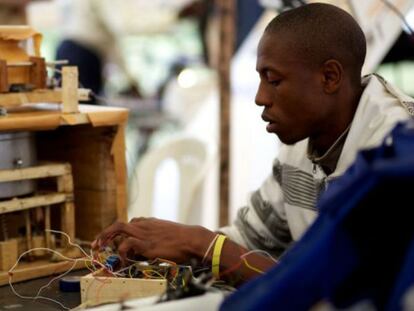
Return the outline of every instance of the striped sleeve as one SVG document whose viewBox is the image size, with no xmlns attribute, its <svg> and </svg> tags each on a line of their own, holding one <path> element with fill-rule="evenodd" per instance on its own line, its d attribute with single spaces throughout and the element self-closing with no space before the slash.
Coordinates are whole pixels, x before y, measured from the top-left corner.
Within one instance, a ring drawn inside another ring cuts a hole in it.
<svg viewBox="0 0 414 311">
<path fill-rule="evenodd" d="M 251 194 L 247 205 L 239 210 L 235 223 L 231 226 L 219 229 L 231 239 L 249 249 L 259 249 L 267 251 L 273 256 L 279 257 L 291 243 L 292 239 L 286 218 L 286 214 L 284 208 L 284 203 L 283 193 L 277 180 L 273 174 L 265 180 L 260 189 Z"/>
</svg>

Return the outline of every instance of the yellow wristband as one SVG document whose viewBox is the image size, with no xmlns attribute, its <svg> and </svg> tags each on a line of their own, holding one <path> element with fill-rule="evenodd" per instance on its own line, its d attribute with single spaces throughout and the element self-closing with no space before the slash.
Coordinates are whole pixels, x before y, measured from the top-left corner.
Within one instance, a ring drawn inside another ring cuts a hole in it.
<svg viewBox="0 0 414 311">
<path fill-rule="evenodd" d="M 226 238 L 227 237 L 223 235 L 219 235 L 215 243 L 212 259 L 212 272 L 213 276 L 217 279 L 219 279 L 220 260 L 222 248 L 225 240 Z"/>
</svg>

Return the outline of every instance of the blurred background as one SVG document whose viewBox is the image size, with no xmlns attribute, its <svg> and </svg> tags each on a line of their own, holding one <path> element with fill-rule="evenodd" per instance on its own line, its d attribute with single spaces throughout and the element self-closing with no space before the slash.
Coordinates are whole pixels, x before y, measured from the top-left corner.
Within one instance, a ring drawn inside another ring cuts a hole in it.
<svg viewBox="0 0 414 311">
<path fill-rule="evenodd" d="M 139 216 L 137 184 L 139 171 L 144 174 L 140 163 L 145 156 L 155 150 L 152 157 L 161 154 L 160 148 L 170 142 L 186 136 L 202 142 L 204 150 L 195 184 L 190 187 L 183 180 L 179 166 L 168 155 L 161 159 L 155 173 L 154 204 L 150 214 L 157 217 L 200 224 L 215 230 L 218 225 L 218 153 L 219 129 L 218 54 L 223 43 L 219 38 L 219 18 L 217 0 L 58 0 L 39 1 L 18 0 L 0 0 L 0 24 L 29 24 L 43 34 L 42 54 L 48 60 L 65 59 L 79 67 L 81 86 L 94 90 L 93 104 L 126 107 L 130 109 L 130 118 L 128 123 L 126 156 L 128 165 L 130 217 Z M 235 47 L 231 75 L 231 132 L 230 219 L 234 219 L 238 208 L 244 205 L 248 193 L 256 189 L 271 170 L 272 161 L 277 154 L 278 146 L 277 138 L 266 133 L 264 122 L 260 119 L 261 109 L 255 106 L 254 100 L 258 79 L 255 69 L 257 43 L 268 21 L 279 12 L 300 5 L 306 1 L 250 0 L 237 0 Z M 414 27 L 413 1 L 341 1 L 327 1 L 345 8 L 355 16 L 367 35 L 369 51 L 365 72 L 377 72 L 410 95 L 414 96 L 414 37 L 410 28 Z M 185 187 L 192 194 L 185 219 L 179 216 L 179 194 Z"/>
</svg>

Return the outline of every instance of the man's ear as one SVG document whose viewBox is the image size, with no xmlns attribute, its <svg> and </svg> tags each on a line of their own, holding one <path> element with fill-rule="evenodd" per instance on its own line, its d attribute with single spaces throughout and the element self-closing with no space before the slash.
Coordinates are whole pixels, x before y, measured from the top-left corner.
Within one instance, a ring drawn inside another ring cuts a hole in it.
<svg viewBox="0 0 414 311">
<path fill-rule="evenodd" d="M 343 68 L 341 64 L 341 63 L 336 60 L 332 59 L 330 59 L 325 62 L 322 66 L 321 70 L 322 76 L 322 80 L 323 86 L 325 93 L 330 94 L 337 92 L 342 82 L 343 76 Z"/>
</svg>

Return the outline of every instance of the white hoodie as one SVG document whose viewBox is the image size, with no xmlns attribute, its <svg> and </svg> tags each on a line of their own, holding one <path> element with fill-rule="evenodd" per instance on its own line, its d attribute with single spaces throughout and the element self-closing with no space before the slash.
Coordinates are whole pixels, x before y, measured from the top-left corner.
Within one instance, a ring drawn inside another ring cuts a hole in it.
<svg viewBox="0 0 414 311">
<path fill-rule="evenodd" d="M 250 249 L 262 249 L 278 257 L 293 241 L 298 240 L 318 215 L 315 206 L 320 191 L 325 189 L 330 180 L 342 175 L 353 162 L 359 150 L 370 148 L 380 145 L 384 138 L 399 121 L 407 120 L 414 115 L 414 100 L 389 84 L 382 78 L 376 75 L 370 75 L 363 78 L 362 82 L 365 87 L 342 150 L 335 170 L 328 178 L 323 170 L 312 163 L 307 156 L 308 138 L 291 146 L 281 145 L 279 158 L 274 161 L 272 174 L 266 179 L 259 190 L 251 194 L 248 205 L 240 210 L 234 225 L 219 229 L 232 240 Z"/>
</svg>

